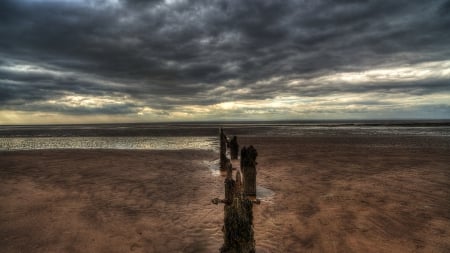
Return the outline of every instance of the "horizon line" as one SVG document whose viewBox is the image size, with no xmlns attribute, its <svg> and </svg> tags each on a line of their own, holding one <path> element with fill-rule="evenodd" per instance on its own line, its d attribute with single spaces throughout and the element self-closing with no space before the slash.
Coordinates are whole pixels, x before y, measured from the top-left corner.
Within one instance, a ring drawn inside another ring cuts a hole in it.
<svg viewBox="0 0 450 253">
<path fill-rule="evenodd" d="M 396 122 L 401 123 L 401 122 L 411 124 L 416 122 L 419 123 L 450 123 L 450 118 L 445 119 L 443 118 L 439 119 L 421 118 L 375 118 L 373 119 L 296 119 L 274 120 L 198 120 L 176 121 L 163 121 L 131 122 L 110 122 L 88 123 L 55 123 L 11 124 L 0 124 L 0 128 L 2 126 L 67 126 L 74 125 L 72 126 L 81 125 L 111 125 L 156 124 L 193 124 L 197 123 L 206 124 L 228 124 L 233 123 L 231 124 L 249 123 L 247 124 L 256 123 L 341 123 L 345 124 L 358 123 L 380 123 L 384 122 L 386 124 L 384 121 L 391 121 L 391 124 L 396 123 Z"/>
</svg>

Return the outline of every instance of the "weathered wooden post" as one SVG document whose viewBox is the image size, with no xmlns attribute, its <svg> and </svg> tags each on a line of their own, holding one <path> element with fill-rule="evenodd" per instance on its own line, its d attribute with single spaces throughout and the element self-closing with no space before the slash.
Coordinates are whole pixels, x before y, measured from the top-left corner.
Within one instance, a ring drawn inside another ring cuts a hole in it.
<svg viewBox="0 0 450 253">
<path fill-rule="evenodd" d="M 226 170 L 227 160 L 228 159 L 226 156 L 227 142 L 227 138 L 225 134 L 224 133 L 222 128 L 220 128 L 220 138 L 219 136 L 220 142 L 220 169 L 222 170 Z"/>
<path fill-rule="evenodd" d="M 237 170 L 236 175 L 235 193 L 235 194 L 241 196 L 243 192 L 242 191 L 242 183 L 241 174 L 239 170 Z"/>
<path fill-rule="evenodd" d="M 232 203 L 234 198 L 235 192 L 235 180 L 233 180 L 232 175 L 232 171 L 231 166 L 227 168 L 227 176 L 224 182 L 225 186 L 225 200 L 224 202 L 229 205 L 230 204 Z"/>
<path fill-rule="evenodd" d="M 253 206 L 253 202 L 240 193 L 237 187 L 241 184 L 232 179 L 232 171 L 230 167 L 227 171 L 227 176 L 224 182 L 225 188 L 225 199 L 220 199 L 216 198 L 211 201 L 215 204 L 224 203 L 224 224 L 222 228 L 222 231 L 224 235 L 224 243 L 219 251 L 222 253 L 255 253 L 255 245 L 253 225 L 253 215 L 252 210 Z M 237 180 L 240 180 L 240 174 L 237 174 Z M 258 204 L 260 202 L 254 202 Z"/>
<path fill-rule="evenodd" d="M 225 205 L 224 209 L 225 213 L 224 220 L 224 225 L 222 229 L 224 236 L 224 243 L 220 250 L 221 253 L 255 253 L 255 244 L 253 226 L 253 215 L 252 210 L 253 206 L 253 202 L 247 198 L 235 197 L 231 205 Z"/>
<path fill-rule="evenodd" d="M 237 139 L 237 137 L 235 136 L 231 139 L 230 144 L 230 153 L 231 159 L 238 159 L 239 145 Z"/>
<path fill-rule="evenodd" d="M 212 203 L 216 204 L 223 203 L 227 205 L 231 205 L 233 201 L 235 193 L 235 180 L 233 180 L 232 175 L 232 169 L 230 165 L 227 169 L 227 173 L 226 177 L 224 181 L 225 194 L 225 198 L 223 199 L 216 198 L 212 199 Z"/>
<path fill-rule="evenodd" d="M 236 173 L 236 181 L 233 180 L 231 160 L 227 158 L 226 153 L 227 143 L 227 139 L 221 127 L 220 132 L 220 166 L 221 170 L 226 170 L 227 174 L 224 182 L 225 192 L 225 199 L 216 198 L 211 201 L 215 204 L 224 203 L 224 223 L 222 230 L 224 237 L 224 243 L 220 250 L 221 253 L 255 253 L 255 244 L 253 226 L 253 212 L 252 214 L 253 203 L 260 204 L 258 200 L 254 201 L 250 200 L 246 196 L 256 195 L 256 171 L 255 167 L 256 151 L 252 146 L 245 148 L 241 151 L 241 171 L 243 167 L 244 184 L 241 179 L 241 174 L 238 170 Z M 233 159 L 237 159 L 239 147 L 236 136 L 232 140 L 229 144 L 231 157 Z M 253 195 L 251 190 L 244 194 L 245 185 L 248 185 L 249 189 L 253 186 Z M 252 181 L 253 178 L 253 184 L 246 183 L 245 180 Z M 242 157 L 246 157 L 243 162 Z"/>
<path fill-rule="evenodd" d="M 244 194 L 247 196 L 256 196 L 256 161 L 257 153 L 256 149 L 252 146 L 251 146 L 247 148 L 243 147 L 241 151 L 241 170 L 243 174 L 243 182 Z"/>
</svg>

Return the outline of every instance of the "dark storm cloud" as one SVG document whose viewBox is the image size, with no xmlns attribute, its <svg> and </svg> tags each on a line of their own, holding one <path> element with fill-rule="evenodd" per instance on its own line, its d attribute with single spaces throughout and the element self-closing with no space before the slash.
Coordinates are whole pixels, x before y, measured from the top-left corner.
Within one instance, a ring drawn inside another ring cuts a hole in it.
<svg viewBox="0 0 450 253">
<path fill-rule="evenodd" d="M 134 104 L 111 105 L 101 106 L 93 108 L 80 106 L 78 107 L 64 106 L 58 105 L 58 106 L 46 104 L 38 105 L 29 106 L 25 105 L 20 107 L 21 110 L 26 111 L 54 112 L 61 113 L 68 115 L 91 115 L 102 114 L 117 115 L 133 113 L 139 112 L 138 111 Z"/>
<path fill-rule="evenodd" d="M 273 98 L 281 94 L 291 94 L 301 96 L 317 96 L 340 92 L 393 92 L 411 94 L 427 94 L 449 90 L 448 80 L 424 80 L 409 82 L 386 82 L 339 86 L 304 82 L 303 86 L 292 87 L 285 84 L 291 79 L 302 78 L 308 80 L 319 76 L 342 71 L 359 71 L 381 66 L 392 66 L 450 59 L 450 42 L 450 1 L 401 0 L 397 1 L 353 1 L 349 0 L 331 1 L 271 1 L 267 0 L 233 1 L 170 1 L 118 0 L 54 1 L 2 0 L 0 5 L 0 104 L 2 108 L 14 109 L 14 105 L 57 99 L 69 94 L 127 96 L 155 108 L 168 110 L 179 105 L 207 105 L 229 100 Z M 18 65 L 38 66 L 48 71 L 16 71 L 10 67 Z M 129 111 L 115 108 L 120 112 L 134 112 L 137 105 L 130 105 Z M 236 93 L 237 89 L 249 89 L 250 93 Z M 217 90 L 221 86 L 227 90 Z"/>
</svg>

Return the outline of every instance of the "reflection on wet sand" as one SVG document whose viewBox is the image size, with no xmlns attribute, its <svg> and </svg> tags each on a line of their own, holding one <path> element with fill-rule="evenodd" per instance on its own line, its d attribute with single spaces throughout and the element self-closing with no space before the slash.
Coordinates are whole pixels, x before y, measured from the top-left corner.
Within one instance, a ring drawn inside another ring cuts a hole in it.
<svg viewBox="0 0 450 253">
<path fill-rule="evenodd" d="M 179 136 L 175 137 L 161 136 L 150 137 L 144 136 L 131 136 L 127 137 L 16 137 L 0 138 L 0 151 L 27 150 L 56 149 L 119 149 L 128 150 L 132 149 L 139 150 L 177 150 L 184 149 L 207 150 L 214 150 L 216 141 L 211 137 L 205 137 Z"/>
</svg>

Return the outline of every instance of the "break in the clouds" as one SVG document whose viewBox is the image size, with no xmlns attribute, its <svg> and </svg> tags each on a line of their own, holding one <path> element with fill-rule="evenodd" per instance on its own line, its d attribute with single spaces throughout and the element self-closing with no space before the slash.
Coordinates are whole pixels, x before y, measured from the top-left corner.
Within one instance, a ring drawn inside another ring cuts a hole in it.
<svg viewBox="0 0 450 253">
<path fill-rule="evenodd" d="M 308 0 L 277 1 L 259 0 L 211 0 L 205 1 L 161 0 L 1 0 L 0 5 L 0 124 L 37 123 L 124 122 L 194 120 L 273 119 L 390 118 L 450 118 L 450 1 L 400 0 L 396 1 Z"/>
</svg>

